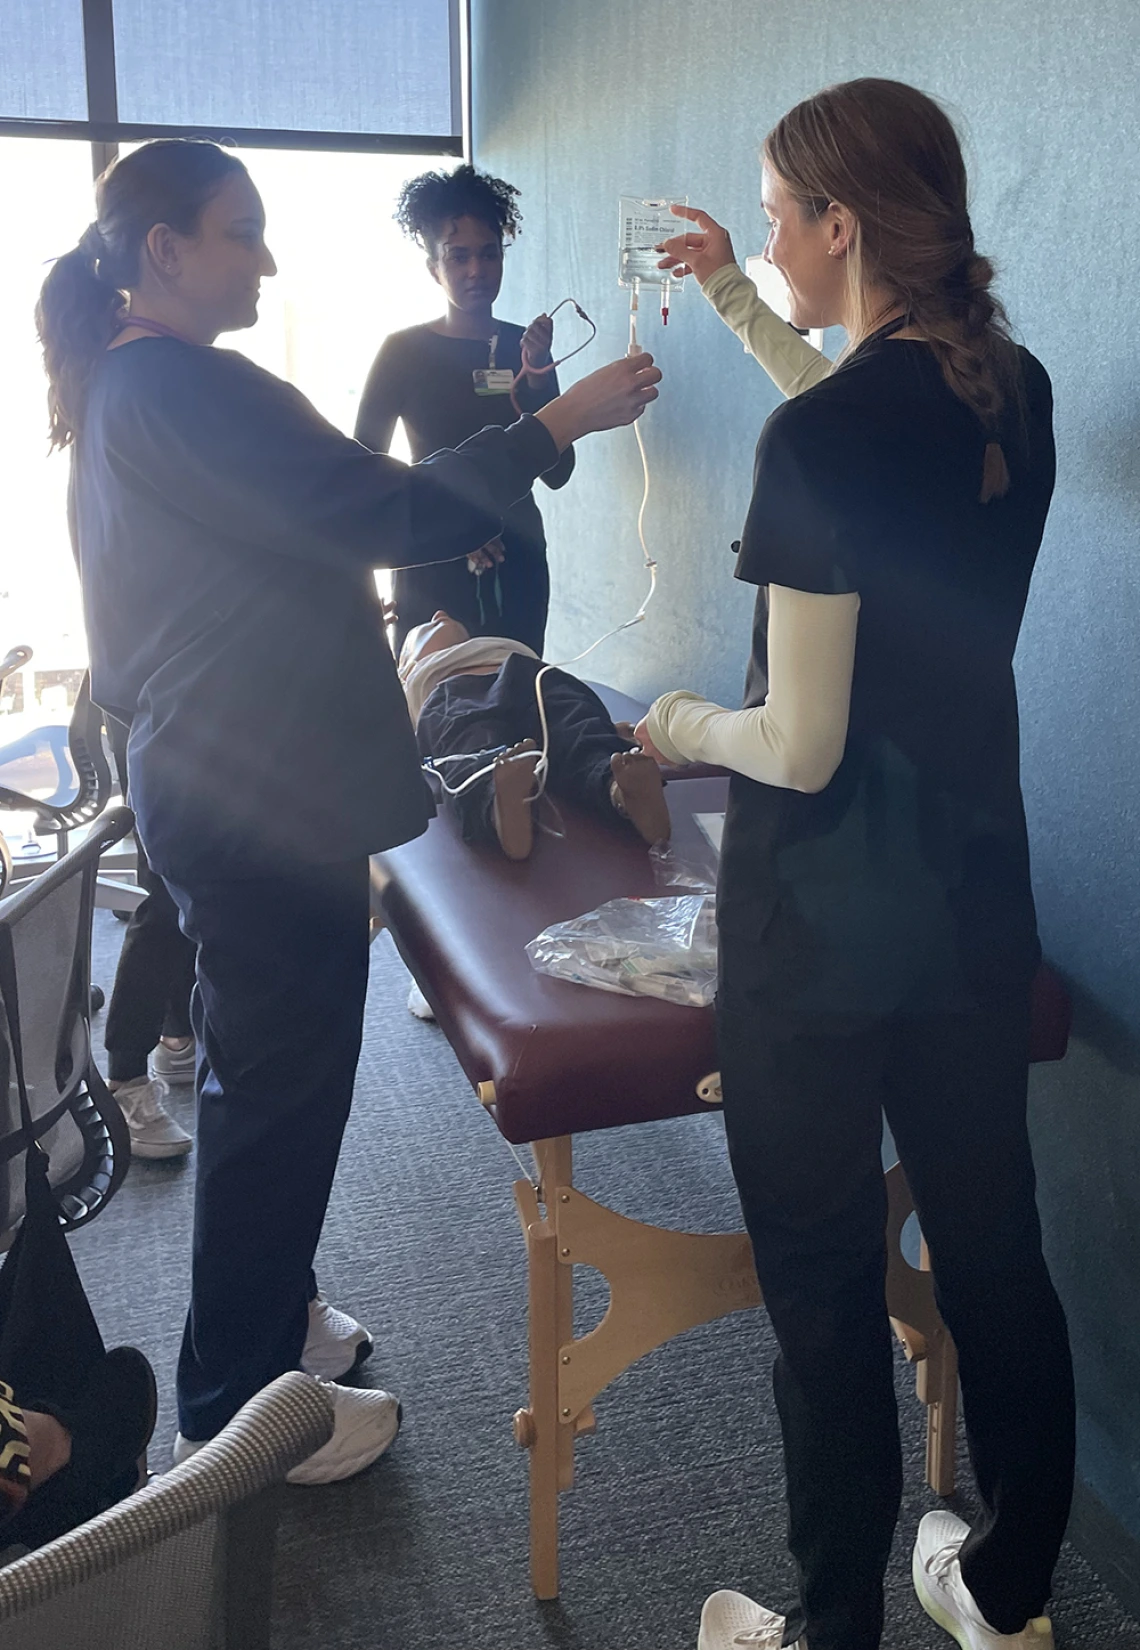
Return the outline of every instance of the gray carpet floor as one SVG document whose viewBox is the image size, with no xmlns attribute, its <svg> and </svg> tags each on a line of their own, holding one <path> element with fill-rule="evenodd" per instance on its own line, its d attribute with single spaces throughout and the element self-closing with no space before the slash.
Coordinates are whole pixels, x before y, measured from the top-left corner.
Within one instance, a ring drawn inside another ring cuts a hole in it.
<svg viewBox="0 0 1140 1650">
<path fill-rule="evenodd" d="M 789 1596 L 790 1566 L 784 1551 L 779 1437 L 767 1382 L 773 1345 L 762 1313 L 743 1313 L 683 1336 L 625 1373 L 597 1402 L 598 1434 L 578 1444 L 578 1486 L 563 1499 L 563 1592 L 557 1604 L 536 1604 L 528 1584 L 526 1461 L 511 1439 L 511 1415 L 525 1399 L 525 1275 L 511 1186 L 518 1173 L 508 1150 L 475 1100 L 439 1031 L 406 1013 L 407 977 L 386 935 L 374 947 L 366 1033 L 355 1103 L 317 1265 L 326 1295 L 371 1326 L 378 1348 L 362 1379 L 401 1393 L 405 1427 L 390 1455 L 347 1485 L 289 1490 L 280 1540 L 274 1650 L 691 1650 L 703 1599 L 715 1587 L 735 1586 L 778 1608 Z M 151 1466 L 165 1467 L 175 1429 L 173 1376 L 186 1298 L 193 1157 L 178 1165 L 136 1163 L 109 1211 L 72 1241 L 107 1343 L 136 1343 L 157 1368 L 162 1401 Z M 689 1229 L 732 1230 L 740 1224 L 719 1120 L 712 1115 L 580 1138 L 576 1183 L 623 1213 Z M 936 1502 L 922 1480 L 924 1422 L 901 1354 L 897 1373 L 907 1474 L 904 1507 L 889 1575 L 885 1650 L 935 1650 L 951 1643 L 918 1608 L 909 1583 L 909 1549 L 917 1519 Z M 1081 1558 L 1067 1548 L 1058 1571 L 1053 1612 L 1059 1650 L 1140 1650 L 1140 1632 Z M 96 914 L 94 978 L 110 990 L 122 928 L 108 912 Z M 604 1288 L 587 1272 L 579 1284 L 578 1320 L 584 1329 L 604 1310 Z M 177 1090 L 176 1113 L 191 1127 L 193 1101 Z"/>
</svg>

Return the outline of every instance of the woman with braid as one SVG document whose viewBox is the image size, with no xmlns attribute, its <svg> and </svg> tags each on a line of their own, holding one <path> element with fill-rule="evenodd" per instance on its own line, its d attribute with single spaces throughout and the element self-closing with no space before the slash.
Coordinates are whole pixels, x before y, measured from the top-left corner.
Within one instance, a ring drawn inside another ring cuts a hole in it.
<svg viewBox="0 0 1140 1650">
<path fill-rule="evenodd" d="M 1074 1394 L 1065 1320 L 1044 1261 L 1026 1119 L 1030 990 L 1039 955 L 1021 791 L 1013 655 L 1055 480 L 1051 386 L 1043 366 L 1011 339 L 970 223 L 963 156 L 950 121 L 930 98 L 896 81 L 862 80 L 832 87 L 792 109 L 766 138 L 762 198 L 770 226 L 765 255 L 787 281 L 794 328 L 846 327 L 848 346 L 833 371 L 757 300 L 719 224 L 690 211 L 696 230 L 665 243 L 663 265 L 691 271 L 714 306 L 789 396 L 762 431 L 735 575 L 760 588 L 744 709 L 726 710 L 686 691 L 659 697 L 637 734 L 644 750 L 670 761 L 715 761 L 733 770 L 718 889 L 720 968 L 717 1010 L 725 1116 L 732 1163 L 779 1352 L 774 1372 L 800 1595 L 781 1617 L 738 1592 L 718 1591 L 705 1604 L 699 1650 L 782 1641 L 816 1650 L 876 1650 L 883 1627 L 883 1579 L 900 1502 L 901 1466 L 885 1295 L 885 1191 L 879 1148 L 886 1114 L 929 1247 L 939 1307 L 958 1347 L 965 1419 L 982 1510 L 971 1526 L 944 1510 L 920 1521 L 911 1567 L 921 1606 L 967 1650 L 1052 1650 L 1046 1603 L 1070 1504 L 1074 1448 Z"/>
</svg>

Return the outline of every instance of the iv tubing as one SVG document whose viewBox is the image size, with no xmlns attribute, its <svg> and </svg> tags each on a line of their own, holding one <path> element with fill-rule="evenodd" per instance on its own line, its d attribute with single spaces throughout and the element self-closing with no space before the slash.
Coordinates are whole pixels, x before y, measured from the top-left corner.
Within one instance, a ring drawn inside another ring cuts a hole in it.
<svg viewBox="0 0 1140 1650">
<path fill-rule="evenodd" d="M 591 328 L 590 336 L 565 355 L 540 367 L 529 367 L 525 358 L 511 385 L 510 396 L 513 409 L 520 418 L 524 415 L 517 399 L 517 388 L 524 375 L 539 376 L 553 371 L 593 342 L 597 334 L 597 326 L 574 298 L 568 297 L 558 303 L 549 313 L 550 320 L 563 307 L 568 304 L 572 306 L 579 318 Z"/>
<path fill-rule="evenodd" d="M 651 475 L 639 418 L 632 423 L 643 469 L 643 493 L 637 519 L 637 533 L 643 556 L 643 565 L 649 575 L 649 587 L 636 613 L 629 619 L 614 627 L 573 658 L 545 664 L 536 675 L 535 688 L 541 735 L 538 759 L 534 769 L 535 790 L 528 801 L 535 802 L 544 794 L 549 764 L 549 731 L 542 687 L 542 679 L 549 671 L 580 663 L 607 641 L 642 622 L 656 591 L 657 579 L 657 563 L 651 555 L 645 535 L 644 524 L 650 495 Z M 454 788 L 448 785 L 435 764 L 469 759 L 469 752 L 431 760 L 430 765 L 445 792 L 451 796 L 458 796 L 494 770 L 495 762 L 488 763 Z M 637 337 L 636 322 L 639 305 L 639 286 L 636 282 L 631 292 L 630 313 L 630 339 L 628 355 L 641 353 Z"/>
</svg>

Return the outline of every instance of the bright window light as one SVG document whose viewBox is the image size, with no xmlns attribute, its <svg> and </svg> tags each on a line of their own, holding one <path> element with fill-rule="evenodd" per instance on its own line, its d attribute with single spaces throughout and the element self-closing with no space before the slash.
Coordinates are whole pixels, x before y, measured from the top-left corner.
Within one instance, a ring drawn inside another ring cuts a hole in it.
<svg viewBox="0 0 1140 1650">
<path fill-rule="evenodd" d="M 80 598 L 66 525 L 67 455 L 48 455 L 45 384 L 33 320 L 35 299 L 51 258 L 73 247 L 93 214 L 90 147 L 82 142 L 2 137 L 0 144 L 6 219 L 12 232 L 0 268 L 0 358 L 5 362 L 5 393 L 0 402 L 0 656 L 17 643 L 32 646 L 35 658 L 0 701 L 6 719 L 20 712 L 38 722 L 63 720 L 87 657 Z M 351 435 L 367 370 L 387 333 L 433 318 L 444 309 L 439 290 L 426 271 L 423 254 L 404 238 L 391 218 L 401 185 L 422 170 L 456 165 L 443 157 L 258 150 L 240 152 L 267 206 L 267 240 L 281 272 L 262 287 L 261 317 L 256 328 L 219 339 L 297 385 L 329 420 Z M 3 720 L 0 744 L 14 736 L 15 723 Z M 408 453 L 399 430 L 395 453 Z"/>
</svg>

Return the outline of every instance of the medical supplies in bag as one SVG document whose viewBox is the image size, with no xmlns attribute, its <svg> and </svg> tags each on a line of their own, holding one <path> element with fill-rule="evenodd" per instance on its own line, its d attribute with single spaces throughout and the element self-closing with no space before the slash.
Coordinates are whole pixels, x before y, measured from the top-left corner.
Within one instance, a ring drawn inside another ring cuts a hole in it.
<svg viewBox="0 0 1140 1650">
<path fill-rule="evenodd" d="M 535 970 L 552 976 L 620 994 L 652 996 L 681 1005 L 703 1007 L 712 1003 L 716 985 L 717 946 L 713 899 L 708 893 L 641 899 L 615 899 L 590 912 L 548 928 L 525 948 Z"/>
</svg>

